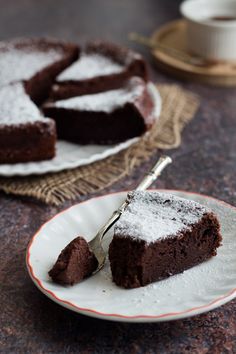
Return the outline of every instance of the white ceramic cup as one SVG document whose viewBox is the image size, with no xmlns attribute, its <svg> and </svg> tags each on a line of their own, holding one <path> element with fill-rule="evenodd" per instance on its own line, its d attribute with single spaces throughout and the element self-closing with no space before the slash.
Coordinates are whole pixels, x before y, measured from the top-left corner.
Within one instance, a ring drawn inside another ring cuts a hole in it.
<svg viewBox="0 0 236 354">
<path fill-rule="evenodd" d="M 181 4 L 180 9 L 182 15 L 187 21 L 187 44 L 189 51 L 206 59 L 213 60 L 236 60 L 236 0 L 186 0 Z M 213 19 L 217 17 L 219 19 Z"/>
</svg>

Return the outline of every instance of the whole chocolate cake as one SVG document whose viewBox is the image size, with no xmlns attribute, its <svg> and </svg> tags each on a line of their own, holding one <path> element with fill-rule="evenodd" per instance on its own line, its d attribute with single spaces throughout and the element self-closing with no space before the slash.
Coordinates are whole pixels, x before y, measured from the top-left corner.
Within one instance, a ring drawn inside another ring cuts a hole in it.
<svg viewBox="0 0 236 354">
<path fill-rule="evenodd" d="M 152 126 L 154 116 L 152 116 L 153 102 L 146 88 L 147 73 L 145 64 L 141 56 L 126 49 L 115 45 L 99 42 L 87 45 L 77 61 L 80 51 L 78 45 L 46 39 L 19 39 L 0 43 L 0 163 L 13 163 L 45 160 L 54 157 L 56 140 L 55 121 L 59 138 L 85 144 L 93 143 L 106 144 L 119 142 L 142 134 Z M 49 99 L 49 93 L 55 80 L 60 87 L 58 93 L 62 100 L 48 102 L 43 106 L 46 117 L 54 118 L 55 122 L 44 117 L 40 112 L 41 104 Z M 134 75 L 139 76 L 128 83 L 125 81 Z M 66 97 L 77 95 L 69 99 Z"/>
<path fill-rule="evenodd" d="M 56 78 L 56 82 L 53 86 L 51 96 L 55 100 L 68 98 L 74 96 L 90 94 L 119 88 L 124 85 L 126 80 L 133 76 L 140 76 L 144 81 L 148 81 L 148 77 L 146 64 L 141 55 L 123 47 L 110 43 L 98 41 L 97 42 L 89 43 L 81 53 L 80 58 L 65 70 Z"/>
<path fill-rule="evenodd" d="M 177 197 L 170 194 L 155 192 L 138 192 L 131 192 L 128 196 L 129 205 L 115 226 L 114 237 L 110 245 L 109 252 L 109 256 L 113 280 L 117 285 L 126 288 L 134 288 L 143 286 L 155 281 L 160 280 L 188 269 L 216 255 L 216 250 L 220 245 L 221 241 L 220 226 L 216 216 L 211 210 L 193 201 Z"/>
<path fill-rule="evenodd" d="M 79 96 L 53 102 L 46 103 L 43 108 L 45 114 L 56 120 L 57 132 L 59 138 L 68 140 L 82 144 L 92 143 L 103 144 L 117 143 L 142 134 L 151 127 L 154 121 L 153 106 L 153 101 L 147 89 L 145 82 L 140 77 L 134 77 L 127 82 L 122 88 L 95 94 Z"/>
</svg>

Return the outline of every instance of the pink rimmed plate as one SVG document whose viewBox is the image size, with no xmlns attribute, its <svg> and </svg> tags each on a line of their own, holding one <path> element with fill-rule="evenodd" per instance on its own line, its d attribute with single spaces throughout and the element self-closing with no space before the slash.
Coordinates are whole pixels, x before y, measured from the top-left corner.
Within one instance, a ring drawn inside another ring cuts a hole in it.
<svg viewBox="0 0 236 354">
<path fill-rule="evenodd" d="M 32 239 L 28 247 L 26 260 L 29 273 L 33 281 L 42 292 L 51 299 L 61 305 L 76 312 L 89 316 L 116 321 L 139 322 L 152 322 L 172 320 L 193 316 L 213 309 L 231 300 L 236 297 L 236 208 L 216 199 L 203 195 L 181 191 L 168 191 L 173 194 L 196 201 L 211 208 L 218 216 L 222 226 L 223 244 L 218 250 L 217 256 L 191 269 L 162 281 L 154 283 L 142 288 L 127 290 L 117 287 L 112 281 L 108 260 L 103 270 L 83 282 L 72 287 L 64 287 L 53 283 L 48 276 L 48 271 L 52 266 L 61 250 L 77 235 L 83 235 L 89 241 L 100 227 L 107 219 L 113 210 L 119 206 L 126 196 L 126 192 L 121 192 L 91 199 L 73 206 L 58 214 L 42 226 Z M 104 247 L 108 247 L 112 234 L 112 230 L 108 233 Z"/>
</svg>

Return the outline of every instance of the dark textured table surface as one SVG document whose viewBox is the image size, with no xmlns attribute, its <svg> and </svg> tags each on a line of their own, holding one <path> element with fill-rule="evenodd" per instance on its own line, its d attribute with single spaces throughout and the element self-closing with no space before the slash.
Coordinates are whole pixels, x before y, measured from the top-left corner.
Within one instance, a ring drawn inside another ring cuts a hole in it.
<svg viewBox="0 0 236 354">
<path fill-rule="evenodd" d="M 104 321 L 85 317 L 66 310 L 51 301 L 39 292 L 30 280 L 25 267 L 25 251 L 30 238 L 43 222 L 72 203 L 68 202 L 59 208 L 47 206 L 34 201 L 0 194 L 0 226 L 1 248 L 0 281 L 1 293 L 0 353 L 7 353 L 184 353 L 236 353 L 236 304 L 235 300 L 211 312 L 192 318 L 170 322 L 149 324 L 129 324 Z M 178 9 L 179 1 L 169 0 L 89 0 L 85 1 L 81 0 L 33 0 L 0 0 L 0 35 L 2 39 L 19 36 L 39 35 L 47 35 L 79 41 L 98 37 L 110 39 L 141 50 L 151 65 L 151 59 L 148 52 L 138 46 L 128 42 L 127 34 L 134 30 L 147 35 L 160 25 L 179 16 Z M 193 191 L 211 195 L 236 205 L 236 89 L 215 88 L 188 83 L 178 83 L 199 94 L 201 98 L 201 106 L 194 121 L 184 130 L 182 146 L 178 149 L 169 152 L 175 161 L 163 174 L 155 186 Z M 132 188 L 155 159 L 155 155 L 152 159 L 128 177 L 101 193 Z M 152 69 L 153 78 L 157 81 L 178 82 Z"/>
</svg>

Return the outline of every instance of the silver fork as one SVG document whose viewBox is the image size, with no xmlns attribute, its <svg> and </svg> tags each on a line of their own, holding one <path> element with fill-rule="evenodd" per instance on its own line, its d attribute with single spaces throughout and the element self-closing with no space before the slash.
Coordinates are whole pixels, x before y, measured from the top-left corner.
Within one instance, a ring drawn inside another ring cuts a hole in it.
<svg viewBox="0 0 236 354">
<path fill-rule="evenodd" d="M 104 237 L 107 232 L 114 224 L 120 217 L 128 205 L 127 201 L 124 201 L 120 207 L 116 210 L 113 213 L 106 223 L 103 225 L 96 235 L 92 240 L 88 242 L 89 247 L 96 257 L 98 261 L 98 265 L 97 269 L 93 273 L 93 274 L 97 273 L 104 265 L 106 257 L 106 253 L 102 246 L 102 241 Z M 161 173 L 166 166 L 172 162 L 171 158 L 167 156 L 161 156 L 157 162 L 149 172 L 145 176 L 138 186 L 136 187 L 135 191 L 142 191 L 147 189 L 157 178 Z"/>
</svg>

